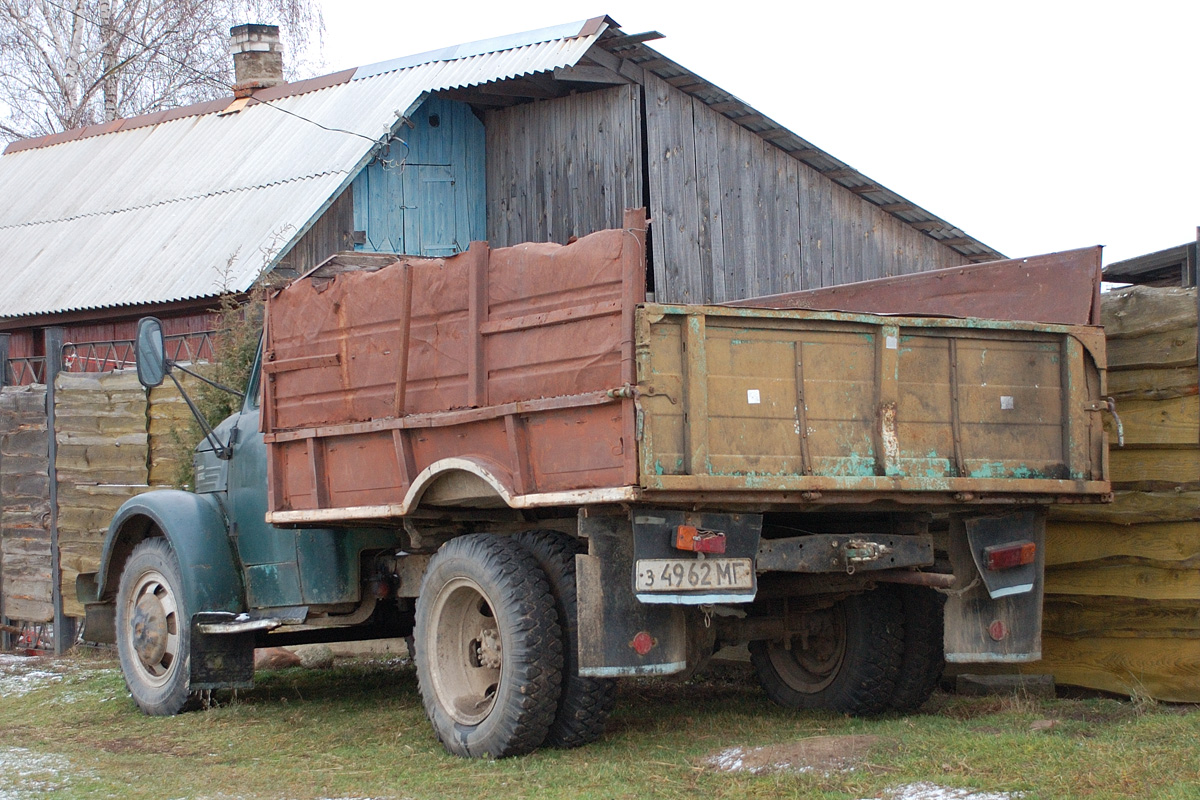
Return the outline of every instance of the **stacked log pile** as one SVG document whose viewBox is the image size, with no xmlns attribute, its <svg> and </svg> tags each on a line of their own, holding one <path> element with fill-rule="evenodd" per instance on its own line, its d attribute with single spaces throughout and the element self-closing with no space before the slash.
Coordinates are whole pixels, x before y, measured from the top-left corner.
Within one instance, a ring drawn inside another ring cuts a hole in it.
<svg viewBox="0 0 1200 800">
<path fill-rule="evenodd" d="M 173 382 L 168 381 L 149 391 L 148 431 L 149 439 L 149 484 L 155 487 L 173 487 L 182 473 L 180 460 L 191 457 L 191 429 L 194 423 L 191 412 Z M 179 378 L 193 398 L 198 381 L 180 373 Z M 211 420 L 215 424 L 219 420 Z"/>
<path fill-rule="evenodd" d="M 109 373 L 60 374 L 56 380 L 55 393 L 58 499 L 58 525 L 63 605 L 65 615 L 79 617 L 84 613 L 76 597 L 75 580 L 78 573 L 98 570 L 103 541 L 113 514 L 126 499 L 146 490 L 148 470 L 147 396 L 132 370 Z"/>
<path fill-rule="evenodd" d="M 53 621 L 47 424 L 46 409 L 46 387 L 42 385 L 0 388 L 0 588 L 3 594 L 3 612 L 9 619 L 35 623 Z"/>
<path fill-rule="evenodd" d="M 1043 660 L 1024 671 L 1053 673 L 1057 682 L 1170 701 L 1200 702 L 1200 399 L 1198 395 L 1196 290 L 1133 287 L 1103 296 L 1102 317 L 1108 342 L 1108 385 L 1124 425 L 1125 447 L 1117 447 L 1115 429 L 1110 424 L 1110 471 L 1116 498 L 1111 505 L 1057 507 L 1048 528 Z"/>
</svg>

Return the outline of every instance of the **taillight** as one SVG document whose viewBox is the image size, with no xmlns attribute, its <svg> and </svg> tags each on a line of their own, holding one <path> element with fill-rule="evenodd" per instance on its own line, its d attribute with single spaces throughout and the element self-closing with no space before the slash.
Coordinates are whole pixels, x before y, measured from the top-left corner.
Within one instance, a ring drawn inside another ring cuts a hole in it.
<svg viewBox="0 0 1200 800">
<path fill-rule="evenodd" d="M 681 550 L 713 554 L 724 554 L 726 550 L 726 535 L 722 532 L 701 530 L 689 525 L 679 525 L 676 530 L 674 548 Z"/>
<path fill-rule="evenodd" d="M 1034 563 L 1036 556 L 1036 543 L 1029 541 L 1022 541 L 1009 544 L 986 547 L 983 552 L 985 566 L 992 571 L 1008 569 Z"/>
</svg>

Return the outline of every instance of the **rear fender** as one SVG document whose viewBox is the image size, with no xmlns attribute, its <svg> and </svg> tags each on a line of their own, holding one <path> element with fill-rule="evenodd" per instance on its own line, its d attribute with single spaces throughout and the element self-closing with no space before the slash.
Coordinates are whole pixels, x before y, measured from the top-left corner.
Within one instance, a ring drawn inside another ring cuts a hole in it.
<svg viewBox="0 0 1200 800">
<path fill-rule="evenodd" d="M 136 545 L 144 539 L 161 534 L 169 540 L 178 560 L 182 577 L 182 590 L 186 605 L 192 614 L 211 611 L 241 612 L 245 610 L 245 595 L 241 571 L 230 540 L 225 514 L 214 495 L 201 495 L 175 490 L 156 490 L 131 498 L 121 506 L 109 527 L 96 580 L 95 597 L 102 603 L 111 604 L 115 599 L 124 563 Z"/>
</svg>

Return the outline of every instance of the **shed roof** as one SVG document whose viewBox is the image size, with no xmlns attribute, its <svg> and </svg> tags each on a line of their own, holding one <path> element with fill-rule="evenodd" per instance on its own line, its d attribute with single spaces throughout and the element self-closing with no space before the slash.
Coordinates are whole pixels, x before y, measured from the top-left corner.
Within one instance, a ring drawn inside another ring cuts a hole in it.
<svg viewBox="0 0 1200 800">
<path fill-rule="evenodd" d="M 0 318 L 184 301 L 247 288 L 304 233 L 429 93 L 475 87 L 576 67 L 585 56 L 627 76 L 648 69 L 903 220 L 975 260 L 992 260 L 1001 254 L 867 178 L 644 44 L 649 35 L 623 35 L 609 17 L 598 18 L 424 53 L 260 91 L 242 108 L 230 98 L 10 144 L 0 163 L 0 268 L 6 288 L 0 295 Z"/>
</svg>

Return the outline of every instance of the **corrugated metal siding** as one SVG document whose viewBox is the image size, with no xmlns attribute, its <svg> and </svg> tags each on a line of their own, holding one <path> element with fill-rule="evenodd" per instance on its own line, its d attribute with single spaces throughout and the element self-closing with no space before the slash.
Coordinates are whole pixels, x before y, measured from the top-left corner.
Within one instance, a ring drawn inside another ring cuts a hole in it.
<svg viewBox="0 0 1200 800">
<path fill-rule="evenodd" d="M 303 232 L 323 209 L 347 184 L 378 141 L 399 124 L 395 111 L 406 112 L 426 93 L 573 65 L 596 39 L 592 36 L 550 41 L 449 62 L 426 63 L 403 70 L 370 75 L 314 92 L 256 104 L 226 117 L 210 114 L 8 154 L 0 159 L 0 259 L 7 290 L 0 297 L 0 317 L 191 299 L 248 287 L 263 268 Z"/>
</svg>

